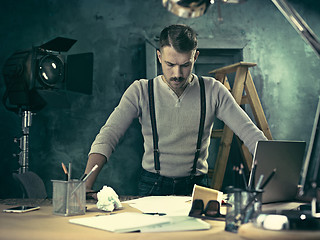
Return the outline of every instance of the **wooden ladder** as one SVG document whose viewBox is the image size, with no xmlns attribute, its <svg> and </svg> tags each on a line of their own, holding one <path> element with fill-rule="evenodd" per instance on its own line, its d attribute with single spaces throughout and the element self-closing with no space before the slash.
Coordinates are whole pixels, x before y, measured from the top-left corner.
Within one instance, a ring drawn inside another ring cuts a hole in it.
<svg viewBox="0 0 320 240">
<path fill-rule="evenodd" d="M 272 136 L 264 113 L 251 75 L 248 67 L 256 66 L 256 63 L 240 62 L 208 72 L 215 75 L 215 78 L 224 84 L 231 92 L 236 101 L 240 105 L 249 103 L 257 125 L 263 132 L 268 139 L 271 140 Z M 230 128 L 225 124 L 223 130 L 213 130 L 211 137 L 214 138 L 221 138 L 218 153 L 213 171 L 209 170 L 209 177 L 212 173 L 211 187 L 215 189 L 220 190 L 222 187 L 224 177 L 233 137 L 234 134 Z M 238 139 L 240 146 L 240 151 L 244 160 L 245 168 L 250 171 L 252 163 L 252 157 L 246 146 Z M 231 88 L 226 75 L 235 72 L 236 73 L 232 90 Z"/>
</svg>

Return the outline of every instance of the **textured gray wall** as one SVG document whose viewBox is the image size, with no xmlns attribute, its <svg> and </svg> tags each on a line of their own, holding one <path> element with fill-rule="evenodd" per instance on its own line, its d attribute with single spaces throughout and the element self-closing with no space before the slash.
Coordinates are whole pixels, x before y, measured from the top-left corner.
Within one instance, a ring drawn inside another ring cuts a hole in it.
<svg viewBox="0 0 320 240">
<path fill-rule="evenodd" d="M 0 0 L 0 67 L 15 50 L 21 50 L 40 45 L 58 36 L 71 38 L 79 40 L 68 53 L 94 52 L 93 96 L 85 96 L 78 94 L 69 94 L 68 99 L 69 106 L 57 107 L 50 103 L 34 117 L 30 135 L 30 170 L 35 171 L 44 181 L 50 197 L 52 188 L 50 179 L 62 179 L 61 162 L 73 164 L 73 175 L 76 179 L 81 175 L 85 167 L 88 152 L 93 139 L 116 105 L 125 89 L 136 79 L 144 78 L 146 74 L 145 51 L 144 47 L 145 39 L 154 39 L 164 26 L 174 23 L 183 23 L 191 25 L 199 34 L 199 38 L 212 39 L 212 47 L 231 40 L 244 43 L 244 61 L 258 63 L 251 71 L 274 139 L 302 140 L 309 141 L 317 99 L 320 94 L 320 81 L 319 76 L 320 60 L 270 1 L 251 0 L 239 5 L 221 5 L 223 22 L 219 22 L 217 7 L 213 5 L 204 16 L 196 19 L 185 19 L 179 18 L 168 12 L 162 6 L 160 0 L 113 1 L 109 0 L 15 0 Z M 96 182 L 95 188 L 99 189 L 105 184 L 111 186 L 120 194 L 136 194 L 136 185 L 143 147 L 138 123 L 134 122 Z M 10 172 L 16 165 L 10 154 L 18 151 L 12 139 L 20 134 L 21 125 L 19 116 L 0 105 L 0 197 L 17 196 L 17 191 L 10 177 Z M 318 36 L 320 36 L 320 7 L 318 1 L 291 1 L 293 5 Z M 3 94 L 5 88 L 1 72 L 0 94 Z"/>
</svg>

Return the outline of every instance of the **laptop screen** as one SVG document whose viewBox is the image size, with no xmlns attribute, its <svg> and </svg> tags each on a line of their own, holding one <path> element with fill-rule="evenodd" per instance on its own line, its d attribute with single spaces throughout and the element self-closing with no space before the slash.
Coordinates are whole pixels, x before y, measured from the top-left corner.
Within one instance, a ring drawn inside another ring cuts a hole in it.
<svg viewBox="0 0 320 240">
<path fill-rule="evenodd" d="M 251 171 L 251 175 L 250 178 L 253 178 L 253 186 L 263 174 L 264 181 L 275 169 L 276 171 L 273 177 L 267 185 L 263 188 L 262 201 L 263 203 L 278 202 L 294 200 L 297 194 L 297 187 L 299 182 L 301 170 L 306 143 L 303 141 L 283 141 L 271 140 L 267 141 L 259 141 L 257 145 L 253 161 L 256 165 L 255 170 Z"/>
</svg>

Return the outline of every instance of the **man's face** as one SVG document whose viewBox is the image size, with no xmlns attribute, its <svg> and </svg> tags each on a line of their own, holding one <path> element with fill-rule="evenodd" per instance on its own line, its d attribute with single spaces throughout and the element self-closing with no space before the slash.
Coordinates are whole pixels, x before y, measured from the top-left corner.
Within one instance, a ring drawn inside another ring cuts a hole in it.
<svg viewBox="0 0 320 240">
<path fill-rule="evenodd" d="M 164 77 L 166 81 L 170 86 L 176 93 L 181 93 L 184 89 L 188 80 L 191 76 L 192 71 L 195 62 L 199 54 L 199 52 L 195 50 L 188 52 L 181 53 L 177 52 L 174 48 L 169 46 L 165 46 L 159 51 L 158 49 L 157 53 L 159 61 L 161 64 Z"/>
</svg>

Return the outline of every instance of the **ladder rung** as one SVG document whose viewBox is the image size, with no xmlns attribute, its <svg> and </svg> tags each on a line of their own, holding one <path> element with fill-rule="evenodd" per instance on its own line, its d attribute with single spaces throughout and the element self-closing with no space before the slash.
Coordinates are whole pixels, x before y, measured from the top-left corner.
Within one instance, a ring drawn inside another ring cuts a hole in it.
<svg viewBox="0 0 320 240">
<path fill-rule="evenodd" d="M 223 134 L 223 129 L 215 129 L 212 131 L 211 138 L 221 138 Z"/>
<path fill-rule="evenodd" d="M 236 71 L 236 69 L 240 66 L 244 66 L 251 67 L 256 66 L 256 63 L 242 62 L 238 62 L 240 63 L 237 63 L 224 67 L 217 69 L 214 70 L 209 72 L 211 74 L 215 73 L 214 74 L 218 73 L 223 74 L 221 73 L 226 74 L 231 73 Z"/>
<path fill-rule="evenodd" d="M 244 95 L 246 96 L 242 96 L 241 103 L 240 102 L 241 105 L 245 104 L 249 104 L 249 101 L 248 96 Z"/>
</svg>

